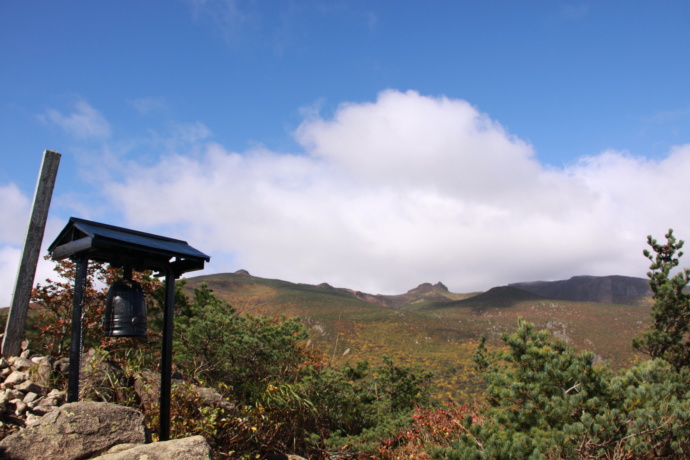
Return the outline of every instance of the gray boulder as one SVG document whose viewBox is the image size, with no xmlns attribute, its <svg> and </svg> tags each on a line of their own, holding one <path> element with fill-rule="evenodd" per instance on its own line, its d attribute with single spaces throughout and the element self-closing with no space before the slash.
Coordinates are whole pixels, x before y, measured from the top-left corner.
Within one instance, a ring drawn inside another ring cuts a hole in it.
<svg viewBox="0 0 690 460">
<path fill-rule="evenodd" d="M 44 357 L 37 357 L 35 361 L 33 361 L 37 363 L 37 368 L 36 372 L 37 376 L 37 383 L 44 386 L 50 386 L 52 379 L 52 370 L 54 359 L 49 356 Z"/>
<path fill-rule="evenodd" d="M 25 372 L 17 371 L 12 371 L 7 377 L 4 382 L 4 388 L 12 388 L 28 380 L 29 378 L 29 374 Z"/>
<path fill-rule="evenodd" d="M 191 437 L 134 446 L 116 446 L 107 453 L 97 457 L 93 460 L 165 460 L 174 459 L 197 460 L 210 460 L 212 457 L 210 446 L 202 436 Z M 122 447 L 127 447 L 123 451 Z"/>
<path fill-rule="evenodd" d="M 38 366 L 30 360 L 22 357 L 17 357 L 12 364 L 12 366 L 16 371 L 27 372 L 33 368 Z"/>
<path fill-rule="evenodd" d="M 17 460 L 44 458 L 54 460 L 73 460 L 89 458 L 103 453 L 115 445 L 126 443 L 143 443 L 151 440 L 145 426 L 143 414 L 131 408 L 100 402 L 78 402 L 66 404 L 48 413 L 33 425 L 0 441 L 0 459 Z"/>
</svg>

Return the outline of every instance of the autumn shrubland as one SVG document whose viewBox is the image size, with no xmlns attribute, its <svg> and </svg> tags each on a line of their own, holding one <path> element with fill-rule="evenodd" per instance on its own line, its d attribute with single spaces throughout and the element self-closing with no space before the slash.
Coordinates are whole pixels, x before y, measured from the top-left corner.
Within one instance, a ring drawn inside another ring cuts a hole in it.
<svg viewBox="0 0 690 460">
<path fill-rule="evenodd" d="M 649 238 L 650 282 L 654 305 L 625 305 L 545 299 L 506 287 L 469 295 L 449 293 L 442 285 L 425 285 L 401 297 L 377 297 L 325 285 L 311 286 L 253 277 L 245 272 L 181 280 L 176 287 L 175 350 L 176 375 L 172 398 L 172 438 L 202 433 L 214 447 L 218 458 L 262 458 L 275 453 L 296 453 L 313 459 L 478 459 L 482 458 L 585 459 L 688 458 L 690 446 L 690 369 L 688 270 L 678 270 L 682 245 L 669 230 L 664 244 Z M 87 293 L 85 346 L 120 366 L 128 377 L 156 374 L 159 361 L 161 286 L 150 274 L 137 274 L 149 297 L 149 336 L 141 339 L 113 339 L 100 336 L 105 287 L 120 274 L 107 266 L 93 265 Z M 68 349 L 71 263 L 58 263 L 59 278 L 35 288 L 31 346 L 61 358 Z M 157 401 L 143 398 L 122 382 L 116 392 L 91 392 L 89 396 L 141 408 L 154 431 L 158 422 Z M 201 386 L 213 388 L 228 404 L 210 405 L 195 390 Z"/>
</svg>

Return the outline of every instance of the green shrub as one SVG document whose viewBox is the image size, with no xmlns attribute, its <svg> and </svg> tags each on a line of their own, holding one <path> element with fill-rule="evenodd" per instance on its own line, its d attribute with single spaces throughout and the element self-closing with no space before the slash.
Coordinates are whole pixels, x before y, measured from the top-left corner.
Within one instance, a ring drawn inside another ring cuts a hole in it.
<svg viewBox="0 0 690 460">
<path fill-rule="evenodd" d="M 428 385 L 431 374 L 411 368 L 398 366 L 386 357 L 383 365 L 371 370 L 367 362 L 335 368 L 326 365 L 321 353 L 308 346 L 306 328 L 298 318 L 240 315 L 202 283 L 176 320 L 175 361 L 178 367 L 208 385 L 225 385 L 238 410 L 230 424 L 237 435 L 232 441 L 217 439 L 223 450 L 248 455 L 263 454 L 284 449 L 306 453 L 312 458 L 326 457 L 328 451 L 349 452 L 353 455 L 376 450 L 382 440 L 411 423 L 410 415 L 415 405 L 429 403 Z"/>
<path fill-rule="evenodd" d="M 303 390 L 315 407 L 319 425 L 323 433 L 327 434 L 324 440 L 324 447 L 331 450 L 341 450 L 346 447 L 356 451 L 374 452 L 380 447 L 381 443 L 412 423 L 412 413 L 416 406 L 430 404 L 429 384 L 431 374 L 416 368 L 395 365 L 390 358 L 384 356 L 384 364 L 371 370 L 367 361 L 358 362 L 354 367 L 348 364 L 339 369 L 329 368 L 314 372 L 303 381 Z"/>
<path fill-rule="evenodd" d="M 239 315 L 236 310 L 221 299 L 216 298 L 207 285 L 203 284 L 194 290 L 194 299 L 176 319 L 175 328 L 175 361 L 178 366 L 201 381 L 210 384 L 222 383 L 231 387 L 235 398 L 257 399 L 263 393 L 268 385 L 274 382 L 294 382 L 308 363 L 317 358 L 318 353 L 308 348 L 306 327 L 296 318 L 283 318 L 260 316 Z"/>
<path fill-rule="evenodd" d="M 563 341 L 552 338 L 548 331 L 535 331 L 533 325 L 520 320 L 516 333 L 504 336 L 508 351 L 487 352 L 483 344 L 477 351 L 476 360 L 487 382 L 486 405 L 481 412 L 482 423 L 474 423 L 470 418 L 463 423 L 464 432 L 453 446 L 435 451 L 436 458 L 453 459 L 487 458 L 498 459 L 611 459 L 661 458 L 678 459 L 687 458 L 690 450 L 690 372 L 686 369 L 677 370 L 671 363 L 660 359 L 642 362 L 618 376 L 614 376 L 607 368 L 594 366 L 591 353 L 577 353 Z"/>
</svg>

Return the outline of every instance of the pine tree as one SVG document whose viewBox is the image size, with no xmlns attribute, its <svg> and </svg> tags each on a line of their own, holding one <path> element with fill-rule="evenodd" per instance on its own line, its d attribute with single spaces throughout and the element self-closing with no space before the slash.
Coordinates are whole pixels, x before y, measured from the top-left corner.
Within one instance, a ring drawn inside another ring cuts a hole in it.
<svg viewBox="0 0 690 460">
<path fill-rule="evenodd" d="M 484 458 L 538 458 L 566 456 L 574 453 L 575 445 L 569 441 L 583 434 L 584 428 L 579 422 L 582 413 L 595 413 L 604 408 L 608 395 L 607 382 L 609 375 L 605 369 L 594 366 L 594 354 L 589 352 L 578 353 L 564 341 L 553 337 L 548 330 L 537 331 L 533 324 L 520 319 L 515 333 L 502 336 L 507 349 L 487 352 L 483 340 L 475 355 L 475 360 L 487 383 L 486 397 L 488 405 L 484 414 L 486 420 L 482 427 L 474 427 L 474 438 L 466 440 L 468 449 L 463 455 L 476 450 L 478 446 L 476 439 L 482 439 L 480 450 Z"/>
<path fill-rule="evenodd" d="M 665 236 L 667 240 L 666 244 L 660 244 L 649 235 L 648 243 L 654 253 L 646 249 L 643 254 L 652 261 L 648 275 L 655 302 L 652 313 L 653 323 L 649 331 L 645 332 L 643 336 L 634 340 L 633 345 L 636 349 L 645 353 L 654 358 L 661 358 L 669 362 L 677 369 L 690 366 L 690 295 L 684 290 L 690 281 L 690 269 L 686 268 L 672 276 L 671 271 L 679 265 L 679 260 L 683 253 L 679 250 L 683 247 L 684 241 L 675 239 L 672 228 Z"/>
</svg>

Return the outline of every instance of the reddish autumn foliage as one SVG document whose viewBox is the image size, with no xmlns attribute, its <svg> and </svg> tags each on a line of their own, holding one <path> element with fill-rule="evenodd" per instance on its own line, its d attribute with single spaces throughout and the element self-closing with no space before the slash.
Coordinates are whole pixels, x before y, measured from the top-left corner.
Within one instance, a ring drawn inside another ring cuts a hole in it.
<svg viewBox="0 0 690 460">
<path fill-rule="evenodd" d="M 430 459 L 429 448 L 436 448 L 447 447 L 463 436 L 471 436 L 468 426 L 472 424 L 482 424 L 482 420 L 475 408 L 451 403 L 442 407 L 434 408 L 418 407 L 412 415 L 413 422 L 410 427 L 385 440 L 381 444 L 378 458 L 389 460 L 399 460 L 412 458 L 421 460 Z"/>
<path fill-rule="evenodd" d="M 55 263 L 56 280 L 47 279 L 44 284 L 38 283 L 33 290 L 31 299 L 33 308 L 32 323 L 32 348 L 59 358 L 68 355 L 71 335 L 74 288 L 76 264 L 67 258 Z M 132 340 L 139 345 L 159 340 L 154 328 L 149 328 L 149 337 L 141 339 L 114 339 L 103 336 L 103 329 L 102 325 L 109 286 L 121 276 L 121 270 L 102 263 L 89 262 L 84 295 L 83 316 L 83 344 L 85 349 L 91 347 L 100 347 L 107 350 L 133 346 Z M 154 315 L 149 315 L 154 321 L 158 310 L 154 295 L 162 284 L 148 273 L 139 273 L 135 272 L 133 278 L 141 284 L 146 295 L 150 311 Z"/>
</svg>

